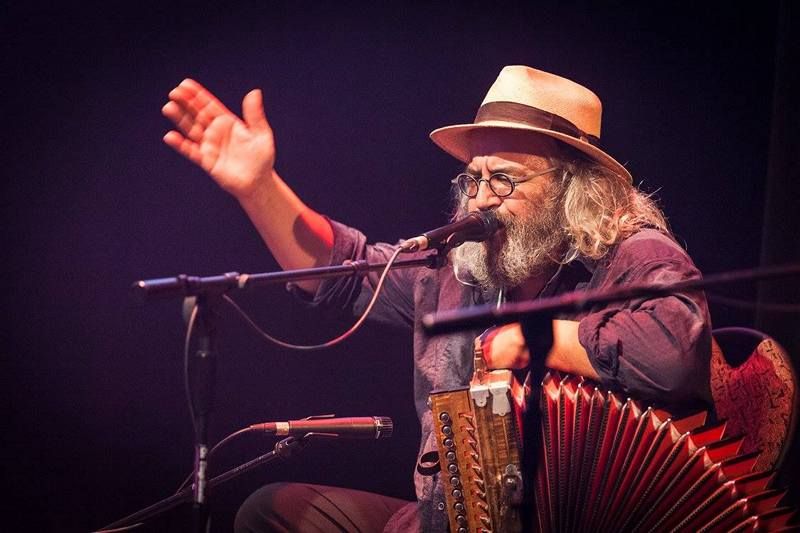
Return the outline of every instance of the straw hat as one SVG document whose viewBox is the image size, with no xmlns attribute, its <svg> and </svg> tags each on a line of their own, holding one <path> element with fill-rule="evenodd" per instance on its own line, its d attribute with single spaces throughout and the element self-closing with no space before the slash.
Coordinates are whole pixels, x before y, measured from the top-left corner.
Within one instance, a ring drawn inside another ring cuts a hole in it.
<svg viewBox="0 0 800 533">
<path fill-rule="evenodd" d="M 505 66 L 483 101 L 473 123 L 443 127 L 435 130 L 430 135 L 431 139 L 445 151 L 462 161 L 467 162 L 472 158 L 469 139 L 476 131 L 498 129 L 537 132 L 557 139 L 581 151 L 591 158 L 630 182 L 632 178 L 627 169 L 599 147 L 601 127 L 602 104 L 597 96 L 590 90 L 568 79 L 525 66 Z"/>
</svg>

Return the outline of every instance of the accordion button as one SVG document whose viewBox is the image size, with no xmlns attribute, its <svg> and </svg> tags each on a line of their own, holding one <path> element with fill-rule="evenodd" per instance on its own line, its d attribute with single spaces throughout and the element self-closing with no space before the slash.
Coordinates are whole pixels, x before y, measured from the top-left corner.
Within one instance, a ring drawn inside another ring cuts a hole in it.
<svg viewBox="0 0 800 533">
<path fill-rule="evenodd" d="M 460 502 L 456 502 L 454 505 L 454 509 L 459 513 L 463 513 L 465 510 L 465 508 L 464 504 Z"/>
<path fill-rule="evenodd" d="M 461 483 L 459 478 L 456 476 L 454 476 L 450 478 L 451 485 L 456 488 L 460 486 Z"/>
<path fill-rule="evenodd" d="M 462 491 L 457 489 L 455 490 L 453 490 L 452 493 L 453 497 L 457 499 L 461 499 L 463 495 Z"/>
<path fill-rule="evenodd" d="M 455 452 L 451 451 L 448 451 L 445 455 L 446 459 L 450 462 L 454 462 L 456 460 L 456 456 Z"/>
<path fill-rule="evenodd" d="M 444 446 L 448 448 L 452 448 L 454 446 L 454 442 L 453 439 L 449 438 L 445 438 L 443 442 Z"/>
<path fill-rule="evenodd" d="M 450 415 L 446 412 L 442 412 L 439 416 L 439 418 L 442 422 L 447 423 L 449 423 L 451 420 Z"/>
<path fill-rule="evenodd" d="M 467 524 L 467 520 L 465 516 L 460 514 L 456 516 L 456 521 L 460 526 L 464 526 Z"/>
<path fill-rule="evenodd" d="M 451 436 L 453 434 L 452 427 L 448 425 L 444 425 L 442 428 L 442 433 L 447 436 Z"/>
<path fill-rule="evenodd" d="M 458 472 L 458 467 L 456 464 L 452 463 L 448 465 L 448 471 L 452 474 L 457 474 Z"/>
<path fill-rule="evenodd" d="M 437 510 L 442 511 L 444 510 L 446 506 L 445 505 L 443 502 L 439 502 L 437 505 Z"/>
<path fill-rule="evenodd" d="M 457 531 L 459 532 L 457 533 L 468 533 L 468 530 L 464 527 L 459 527 Z"/>
</svg>

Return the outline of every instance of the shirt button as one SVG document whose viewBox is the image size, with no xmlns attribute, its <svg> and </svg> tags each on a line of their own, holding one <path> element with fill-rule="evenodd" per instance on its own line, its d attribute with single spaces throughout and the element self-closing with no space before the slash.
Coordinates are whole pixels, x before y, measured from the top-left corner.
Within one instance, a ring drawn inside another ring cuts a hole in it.
<svg viewBox="0 0 800 533">
<path fill-rule="evenodd" d="M 445 508 L 445 503 L 443 502 L 438 502 L 436 507 L 439 511 L 443 511 Z"/>
</svg>

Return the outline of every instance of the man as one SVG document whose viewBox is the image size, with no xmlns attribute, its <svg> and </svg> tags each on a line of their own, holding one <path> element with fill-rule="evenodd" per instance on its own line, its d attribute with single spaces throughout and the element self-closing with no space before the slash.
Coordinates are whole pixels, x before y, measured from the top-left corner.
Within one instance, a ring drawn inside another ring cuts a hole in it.
<svg viewBox="0 0 800 533">
<path fill-rule="evenodd" d="M 430 134 L 435 143 L 468 165 L 453 181 L 458 218 L 471 211 L 494 210 L 503 227 L 485 242 L 464 244 L 450 253 L 452 268 L 392 271 L 372 318 L 406 325 L 414 336 L 416 409 L 423 429 L 420 454 L 436 449 L 427 397 L 432 390 L 464 386 L 471 378 L 473 342 L 480 343 L 490 368 L 522 368 L 538 360 L 551 368 L 592 378 L 607 387 L 680 411 L 710 403 L 708 372 L 710 349 L 710 322 L 703 294 L 680 294 L 663 298 L 635 300 L 588 310 L 580 315 L 553 320 L 545 332 L 514 324 L 492 329 L 475 340 L 477 331 L 430 339 L 422 333 L 419 319 L 423 314 L 505 299 L 515 301 L 551 296 L 568 290 L 605 288 L 622 283 L 677 281 L 700 276 L 690 259 L 671 238 L 662 214 L 649 198 L 636 189 L 627 170 L 599 147 L 602 104 L 590 90 L 562 77 L 523 66 L 504 67 L 482 104 L 473 123 L 441 128 Z M 363 234 L 319 215 L 304 204 L 274 170 L 275 144 L 258 89 L 244 96 L 242 121 L 195 81 L 186 80 L 173 90 L 162 112 L 178 126 L 164 137 L 166 143 L 200 166 L 240 202 L 276 259 L 286 269 L 313 267 L 354 259 L 385 260 L 394 248 L 387 244 L 367 245 Z M 439 478 L 416 474 L 417 503 L 343 489 L 292 484 L 268 486 L 247 499 L 237 518 L 238 531 L 277 530 L 443 531 L 448 527 Z M 312 303 L 360 312 L 372 294 L 377 276 L 370 275 L 361 280 L 303 281 L 294 289 Z M 545 349 L 533 342 L 538 334 L 551 339 Z"/>
</svg>

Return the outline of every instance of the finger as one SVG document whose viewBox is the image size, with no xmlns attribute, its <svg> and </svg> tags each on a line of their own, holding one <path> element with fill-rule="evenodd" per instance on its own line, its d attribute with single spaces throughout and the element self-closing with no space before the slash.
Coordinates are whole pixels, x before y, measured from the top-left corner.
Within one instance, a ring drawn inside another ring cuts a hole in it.
<svg viewBox="0 0 800 533">
<path fill-rule="evenodd" d="M 162 109 L 162 114 L 171 120 L 184 136 L 195 142 L 201 142 L 206 130 L 213 120 L 208 117 L 204 118 L 200 115 L 196 115 L 188 111 L 175 101 L 169 101 Z"/>
<path fill-rule="evenodd" d="M 216 102 L 208 101 L 203 107 L 196 110 L 194 117 L 194 122 L 203 129 L 207 128 L 216 118 L 222 115 L 227 114 L 232 115 L 236 120 L 240 120 L 224 107 Z"/>
<path fill-rule="evenodd" d="M 181 127 L 181 125 L 190 126 L 193 119 L 186 110 L 181 105 L 176 102 L 171 100 L 164 105 L 161 110 L 163 115 L 174 123 L 177 127 Z M 187 132 L 185 128 L 181 128 L 183 133 L 186 134 Z"/>
<path fill-rule="evenodd" d="M 163 140 L 167 145 L 176 150 L 180 152 L 180 146 L 186 138 L 178 132 L 173 130 L 171 130 L 164 135 Z"/>
<path fill-rule="evenodd" d="M 202 155 L 198 144 L 193 142 L 182 135 L 178 132 L 173 130 L 167 133 L 163 138 L 164 142 L 173 149 L 188 159 L 196 164 L 201 165 L 202 159 Z"/>
<path fill-rule="evenodd" d="M 170 100 L 161 108 L 162 115 L 172 121 L 172 122 L 177 124 L 181 117 L 184 112 L 180 105 L 174 101 Z"/>
<path fill-rule="evenodd" d="M 198 143 L 202 141 L 207 129 L 217 117 L 228 115 L 238 120 L 236 116 L 232 113 L 211 93 L 200 84 L 194 80 L 187 78 L 169 93 L 172 105 L 164 109 L 184 136 Z"/>
<path fill-rule="evenodd" d="M 169 92 L 169 101 L 180 110 L 181 115 L 186 114 L 194 117 L 198 111 L 192 104 L 195 95 L 192 94 L 180 85 Z"/>
<path fill-rule="evenodd" d="M 183 120 L 178 125 L 178 126 L 187 138 L 199 144 L 202 141 L 205 128 L 196 121 L 191 119 L 189 116 L 185 116 Z"/>
<path fill-rule="evenodd" d="M 162 107 L 162 115 L 172 121 L 175 126 L 184 136 L 188 137 L 197 142 L 202 138 L 202 127 L 200 131 L 192 131 L 197 123 L 194 116 L 173 99 Z"/>
<path fill-rule="evenodd" d="M 227 113 L 232 113 L 213 94 L 200 84 L 194 80 L 187 78 L 181 82 L 178 86 L 169 93 L 169 97 L 180 105 L 206 128 L 217 116 Z"/>
<path fill-rule="evenodd" d="M 270 128 L 264 111 L 263 102 L 263 92 L 259 89 L 254 89 L 246 94 L 243 100 L 242 106 L 243 118 L 248 127 L 257 131 L 268 131 Z"/>
<path fill-rule="evenodd" d="M 207 90 L 202 85 L 191 79 L 188 78 L 183 80 L 173 89 L 169 92 L 169 98 L 176 101 L 185 106 L 189 106 L 190 102 Z"/>
</svg>

